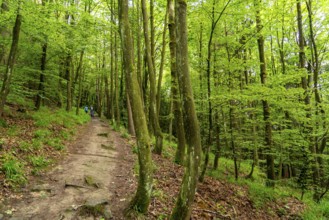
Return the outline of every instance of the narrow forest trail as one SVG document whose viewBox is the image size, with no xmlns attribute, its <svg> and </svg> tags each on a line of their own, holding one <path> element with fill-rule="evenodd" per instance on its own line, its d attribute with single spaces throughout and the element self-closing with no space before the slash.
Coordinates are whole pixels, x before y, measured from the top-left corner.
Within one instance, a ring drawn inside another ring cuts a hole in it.
<svg viewBox="0 0 329 220">
<path fill-rule="evenodd" d="M 102 216 L 106 218 L 123 219 L 121 212 L 127 203 L 134 190 L 135 184 L 133 177 L 132 169 L 134 161 L 130 145 L 127 140 L 121 137 L 120 134 L 111 130 L 108 125 L 97 118 L 93 118 L 91 122 L 81 131 L 76 140 L 68 148 L 68 155 L 57 165 L 50 170 L 45 175 L 36 178 L 25 188 L 23 193 L 15 199 L 8 200 L 6 205 L 0 212 L 4 214 L 4 219 L 13 219 L 17 220 L 34 219 L 50 219 L 54 220 L 65 219 L 100 219 L 89 213 L 95 212 L 96 216 Z"/>
</svg>

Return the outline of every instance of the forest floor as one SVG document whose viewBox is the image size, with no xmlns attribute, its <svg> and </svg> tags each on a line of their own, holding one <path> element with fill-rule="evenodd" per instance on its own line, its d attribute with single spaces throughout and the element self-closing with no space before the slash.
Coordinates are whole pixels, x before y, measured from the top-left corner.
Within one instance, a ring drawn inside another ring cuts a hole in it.
<svg viewBox="0 0 329 220">
<path fill-rule="evenodd" d="M 135 189 L 135 183 L 133 173 L 134 157 L 127 139 L 122 138 L 118 132 L 113 132 L 105 122 L 101 122 L 98 118 L 94 118 L 89 124 L 82 129 L 74 142 L 69 145 L 67 155 L 54 167 L 43 175 L 30 179 L 29 184 L 20 192 L 9 194 L 3 203 L 0 212 L 4 219 L 8 219 L 25 220 L 25 219 L 42 220 L 79 219 L 94 219 L 94 215 L 109 218 L 112 216 L 116 219 L 123 219 L 122 211 L 129 200 Z"/>
<path fill-rule="evenodd" d="M 89 124 L 81 128 L 75 140 L 69 144 L 67 153 L 57 164 L 41 175 L 30 177 L 28 185 L 18 192 L 11 191 L 5 194 L 6 198 L 0 201 L 0 219 L 20 220 L 31 219 L 41 220 L 52 219 L 56 220 L 69 219 L 125 219 L 122 212 L 134 194 L 137 183 L 137 178 L 134 174 L 137 156 L 133 152 L 132 147 L 135 143 L 133 139 L 125 139 L 120 133 L 116 132 L 98 118 L 94 118 Z M 199 184 L 193 208 L 192 219 L 301 219 L 300 214 L 306 206 L 294 197 L 292 197 L 279 201 L 270 202 L 257 209 L 249 197 L 248 187 L 217 180 L 210 177 L 206 177 L 204 182 Z M 183 167 L 173 163 L 169 157 L 153 155 L 155 165 L 154 182 L 154 188 L 150 207 L 145 219 L 167 219 L 174 205 L 179 188 L 183 173 Z"/>
</svg>

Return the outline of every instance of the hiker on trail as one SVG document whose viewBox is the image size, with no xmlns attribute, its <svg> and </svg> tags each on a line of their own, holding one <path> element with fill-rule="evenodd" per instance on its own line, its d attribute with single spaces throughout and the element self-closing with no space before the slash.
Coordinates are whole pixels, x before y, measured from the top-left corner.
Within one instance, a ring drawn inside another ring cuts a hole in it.
<svg viewBox="0 0 329 220">
<path fill-rule="evenodd" d="M 90 113 L 91 117 L 94 117 L 94 110 L 92 106 L 90 108 Z"/>
<path fill-rule="evenodd" d="M 84 108 L 85 113 L 88 113 L 88 107 L 87 104 Z"/>
</svg>

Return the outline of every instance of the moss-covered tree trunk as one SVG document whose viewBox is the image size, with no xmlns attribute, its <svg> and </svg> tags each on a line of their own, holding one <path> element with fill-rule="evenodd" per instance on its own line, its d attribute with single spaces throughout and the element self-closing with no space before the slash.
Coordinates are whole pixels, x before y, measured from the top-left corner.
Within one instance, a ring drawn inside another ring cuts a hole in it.
<svg viewBox="0 0 329 220">
<path fill-rule="evenodd" d="M 5 58 L 4 60 L 6 53 L 6 47 L 4 43 L 5 42 L 0 41 L 0 65 L 1 63 L 5 64 Z M 0 6 L 0 15 L 2 15 L 7 12 L 9 11 L 8 2 L 8 0 L 3 0 Z M 0 36 L 4 39 L 6 38 L 8 34 L 7 27 L 0 26 Z"/>
<path fill-rule="evenodd" d="M 11 80 L 13 72 L 14 65 L 15 63 L 18 45 L 21 26 L 22 17 L 20 13 L 20 9 L 21 1 L 18 2 L 18 7 L 15 22 L 12 33 L 13 33 L 12 38 L 12 42 L 10 51 L 9 56 L 7 62 L 6 68 L 0 93 L 0 117 L 2 116 L 4 108 L 10 89 Z"/>
<path fill-rule="evenodd" d="M 134 64 L 133 49 L 133 45 L 128 14 L 128 0 L 118 0 L 120 10 L 119 15 L 121 37 L 123 56 L 125 75 L 126 73 L 126 84 L 133 114 L 133 119 L 136 133 L 138 149 L 139 175 L 138 187 L 135 195 L 130 204 L 129 209 L 139 211 L 137 212 L 146 213 L 150 202 L 152 187 L 152 169 L 151 150 L 150 139 L 148 131 L 146 119 L 142 103 L 142 99 L 136 71 Z"/>
<path fill-rule="evenodd" d="M 143 28 L 145 44 L 146 54 L 147 64 L 149 73 L 150 83 L 150 99 L 149 106 L 150 122 L 152 125 L 153 130 L 156 138 L 155 153 L 160 154 L 162 153 L 162 145 L 163 137 L 158 118 L 156 108 L 156 87 L 155 70 L 152 59 L 151 44 L 149 36 L 148 23 L 148 14 L 146 8 L 146 4 L 145 0 L 141 0 L 142 7 L 143 21 Z"/>
<path fill-rule="evenodd" d="M 181 94 L 183 101 L 183 108 L 184 124 L 188 149 L 188 154 L 186 160 L 186 165 L 181 187 L 172 213 L 170 219 L 181 220 L 186 220 L 190 219 L 192 207 L 197 186 L 201 152 L 201 140 L 198 121 L 195 109 L 195 107 L 189 70 L 188 54 L 187 35 L 187 21 L 186 17 L 187 11 L 187 0 L 177 0 L 175 5 L 176 25 L 177 49 L 176 53 L 177 55 L 177 70 Z"/>
<path fill-rule="evenodd" d="M 185 155 L 186 146 L 185 133 L 183 119 L 181 103 L 179 91 L 176 62 L 176 35 L 175 31 L 176 27 L 175 22 L 175 13 L 174 4 L 173 0 L 168 0 L 168 14 L 169 20 L 168 25 L 170 41 L 169 45 L 170 47 L 170 54 L 171 76 L 171 87 L 172 99 L 173 99 L 172 103 L 173 115 L 174 113 L 175 127 L 178 141 L 177 148 L 175 156 L 175 162 L 179 164 L 183 164 Z"/>
<path fill-rule="evenodd" d="M 165 15 L 163 31 L 162 36 L 162 42 L 161 57 L 159 73 L 158 80 L 157 88 L 156 101 L 157 116 L 158 118 L 160 113 L 161 97 L 161 88 L 163 75 L 163 71 L 165 62 L 166 42 L 167 23 L 168 13 L 168 7 L 167 7 Z"/>
</svg>

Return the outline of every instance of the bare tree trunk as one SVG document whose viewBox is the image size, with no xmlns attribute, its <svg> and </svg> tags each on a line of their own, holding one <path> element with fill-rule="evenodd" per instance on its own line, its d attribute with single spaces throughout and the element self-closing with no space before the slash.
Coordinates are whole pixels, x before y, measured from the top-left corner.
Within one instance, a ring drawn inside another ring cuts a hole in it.
<svg viewBox="0 0 329 220">
<path fill-rule="evenodd" d="M 115 108 L 115 116 L 116 124 L 119 125 L 120 125 L 120 112 L 119 95 L 119 79 L 118 62 L 118 50 L 117 39 L 117 35 L 116 32 L 114 37 L 115 41 L 114 45 L 115 49 L 114 51 L 115 63 L 115 90 L 114 94 Z"/>
<path fill-rule="evenodd" d="M 35 106 L 36 110 L 39 110 L 41 105 L 42 100 L 45 94 L 44 92 L 45 74 L 46 65 L 47 47 L 47 42 L 46 42 L 42 44 L 41 65 L 41 70 L 39 84 L 38 88 L 38 92 L 36 101 Z"/>
<path fill-rule="evenodd" d="M 265 100 L 262 100 L 263 110 L 263 114 L 265 125 L 265 145 L 267 153 L 266 155 L 267 171 L 267 176 L 268 180 L 267 185 L 270 186 L 274 186 L 275 175 L 274 166 L 274 158 L 272 154 L 271 155 L 272 149 L 272 127 L 270 119 L 270 108 L 267 100 L 263 99 Z M 258 39 L 257 40 L 259 53 L 260 69 L 260 74 L 261 82 L 264 86 L 266 83 L 267 72 L 266 67 L 266 62 L 264 48 L 264 38 L 262 34 L 261 33 L 263 26 L 261 22 L 260 12 L 260 8 L 261 0 L 255 0 L 256 14 L 256 26 L 258 35 Z"/>
</svg>

